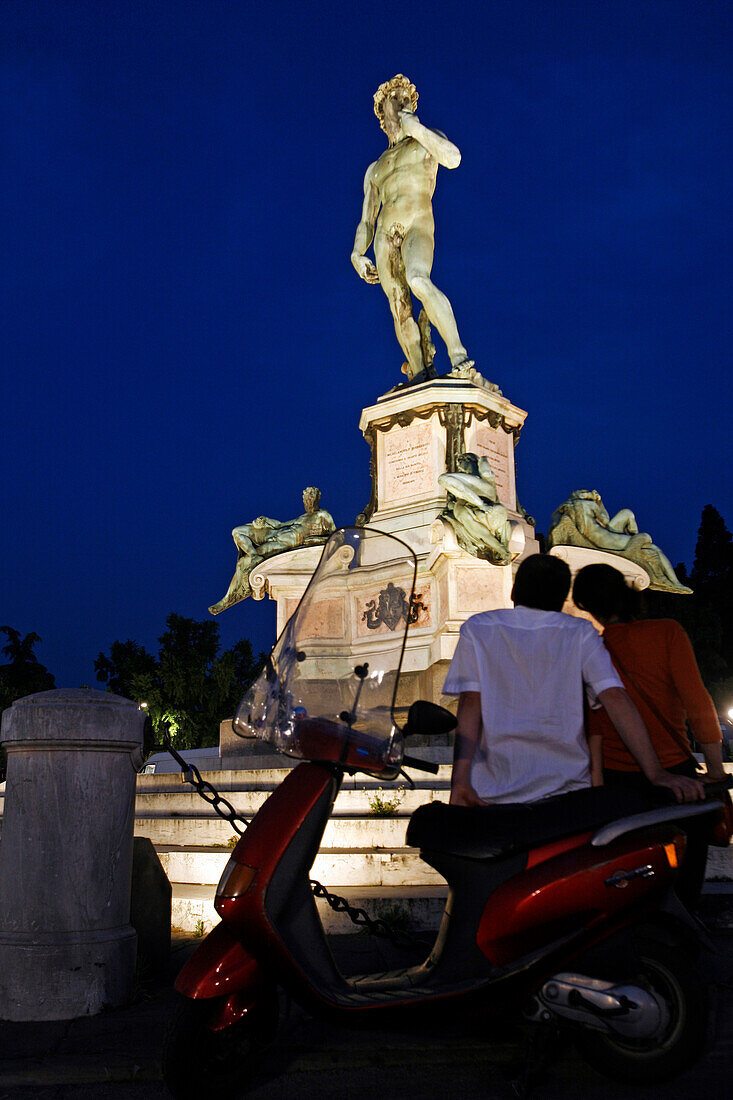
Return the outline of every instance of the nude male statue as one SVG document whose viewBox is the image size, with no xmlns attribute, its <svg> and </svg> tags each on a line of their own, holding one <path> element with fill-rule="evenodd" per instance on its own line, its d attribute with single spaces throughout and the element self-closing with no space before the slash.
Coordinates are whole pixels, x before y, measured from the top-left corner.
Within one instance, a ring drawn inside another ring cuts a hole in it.
<svg viewBox="0 0 733 1100">
<path fill-rule="evenodd" d="M 438 330 L 446 345 L 452 368 L 474 366 L 460 340 L 452 308 L 448 299 L 432 282 L 430 277 L 434 253 L 434 221 L 431 201 L 435 187 L 438 167 L 457 168 L 461 159 L 460 151 L 445 136 L 424 126 L 415 115 L 418 95 L 414 85 L 401 73 L 380 86 L 374 97 L 374 110 L 388 139 L 388 149 L 368 168 L 364 182 L 364 200 L 361 220 L 357 228 L 351 260 L 359 276 L 369 283 L 380 283 L 388 298 L 398 340 L 407 360 L 402 369 L 411 381 L 426 369 L 425 345 L 427 341 L 413 315 L 410 291 L 419 298 L 429 321 Z M 375 264 L 364 255 L 373 241 Z"/>
<path fill-rule="evenodd" d="M 250 523 L 235 528 L 231 533 L 238 553 L 236 569 L 224 598 L 208 608 L 211 614 L 215 615 L 251 595 L 249 577 L 254 567 L 266 558 L 296 547 L 321 544 L 335 529 L 335 524 L 329 512 L 319 508 L 321 491 L 315 487 L 307 487 L 303 492 L 304 514 L 291 521 L 283 522 L 264 516 L 258 517 Z"/>
</svg>

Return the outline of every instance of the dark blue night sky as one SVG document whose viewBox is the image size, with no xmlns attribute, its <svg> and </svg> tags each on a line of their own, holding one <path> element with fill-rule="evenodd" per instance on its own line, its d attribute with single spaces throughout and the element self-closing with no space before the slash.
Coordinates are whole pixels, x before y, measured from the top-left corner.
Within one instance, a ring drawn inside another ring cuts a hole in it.
<svg viewBox="0 0 733 1100">
<path fill-rule="evenodd" d="M 287 519 L 301 512 L 301 488 L 316 483 L 337 523 L 351 523 L 369 498 L 368 450 L 358 431 L 359 411 L 401 380 L 400 357 L 383 293 L 359 281 L 349 262 L 365 169 L 385 145 L 371 106 L 376 85 L 401 70 L 417 84 L 421 120 L 446 132 L 464 154 L 459 170 L 438 173 L 435 281 L 453 301 L 462 338 L 481 371 L 530 414 L 517 451 L 518 495 L 545 531 L 552 511 L 575 488 L 598 488 L 611 512 L 626 505 L 674 561 L 691 561 L 702 505 L 713 502 L 733 527 L 731 476 L 731 6 L 712 0 L 486 0 L 388 5 L 305 2 L 4 0 L 1 25 L 2 341 L 3 368 L 1 622 L 42 635 L 37 653 L 63 686 L 94 685 L 93 658 L 116 638 L 133 638 L 153 649 L 170 610 L 201 619 L 227 587 L 236 557 L 229 530 L 261 513 Z M 218 617 L 225 645 L 246 634 L 261 648 L 273 641 L 274 606 L 249 600 Z M 441 343 L 436 368 L 449 369 Z"/>
</svg>

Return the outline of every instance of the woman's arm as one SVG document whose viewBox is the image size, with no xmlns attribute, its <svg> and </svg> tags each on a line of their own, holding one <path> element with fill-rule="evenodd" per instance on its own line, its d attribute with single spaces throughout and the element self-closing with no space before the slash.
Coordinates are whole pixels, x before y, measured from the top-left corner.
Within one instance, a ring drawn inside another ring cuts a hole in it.
<svg viewBox="0 0 733 1100">
<path fill-rule="evenodd" d="M 705 759 L 708 776 L 712 779 L 720 779 L 726 776 L 722 760 L 721 730 L 714 703 L 702 680 L 690 639 L 682 627 L 672 622 L 668 639 L 668 654 L 669 666 L 675 687 L 684 707 L 692 731 Z"/>
<path fill-rule="evenodd" d="M 598 693 L 598 700 L 602 704 L 619 735 L 649 781 L 656 786 L 669 787 L 679 802 L 695 801 L 704 797 L 702 785 L 696 780 L 665 771 L 661 766 L 643 721 L 636 707 L 624 689 L 612 687 Z"/>
</svg>

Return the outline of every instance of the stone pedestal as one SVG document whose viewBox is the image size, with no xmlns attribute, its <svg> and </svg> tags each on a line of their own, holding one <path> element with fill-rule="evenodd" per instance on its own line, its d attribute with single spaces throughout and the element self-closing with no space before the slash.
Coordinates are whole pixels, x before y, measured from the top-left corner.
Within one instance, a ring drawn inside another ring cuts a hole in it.
<svg viewBox="0 0 733 1100">
<path fill-rule="evenodd" d="M 130 998 L 135 970 L 136 938 L 130 923 L 131 874 L 136 770 L 142 753 L 144 714 L 133 703 L 105 692 L 83 690 L 43 692 L 20 700 L 3 713 L 2 742 L 9 755 L 0 860 L 0 1018 L 12 1020 L 55 1020 L 93 1014 L 105 1007 L 123 1004 Z"/>
<path fill-rule="evenodd" d="M 363 410 L 359 426 L 371 448 L 371 500 L 356 521 L 404 537 L 417 553 L 429 553 L 431 546 L 430 527 L 445 506 L 446 494 L 437 482 L 441 473 L 454 470 L 458 454 L 471 451 L 489 458 L 499 498 L 517 522 L 524 523 L 518 511 L 514 457 L 514 449 L 527 414 L 502 396 L 466 380 L 446 377 L 390 392 L 380 398 L 376 404 Z M 533 530 L 526 524 L 528 537 L 533 537 Z"/>
<path fill-rule="evenodd" d="M 509 607 L 514 568 L 494 566 L 465 552 L 458 544 L 452 526 L 440 518 L 447 498 L 437 479 L 447 470 L 454 471 L 456 457 L 467 450 L 489 457 L 500 501 L 507 507 L 514 525 L 513 538 L 519 559 L 539 550 L 533 529 L 518 506 L 513 452 L 526 414 L 502 396 L 464 379 L 443 378 L 389 392 L 361 414 L 360 427 L 371 448 L 371 501 L 355 523 L 392 533 L 408 544 L 417 556 L 418 568 L 415 595 L 419 610 L 417 620 L 409 629 L 397 704 L 405 707 L 417 697 L 453 706 L 441 693 L 446 670 L 455 648 L 461 624 L 477 611 Z M 296 549 L 265 560 L 249 576 L 255 599 L 269 597 L 277 602 L 277 630 L 279 635 L 296 607 L 320 559 L 321 547 Z M 375 632 L 365 628 L 355 650 L 365 651 L 378 640 Z M 226 755 L 235 754 L 238 748 L 226 737 Z M 402 621 L 394 629 L 405 629 Z"/>
<path fill-rule="evenodd" d="M 556 556 L 567 563 L 571 571 L 573 580 L 580 569 L 592 564 L 603 564 L 611 566 L 623 574 L 627 584 L 640 592 L 650 586 L 650 575 L 639 565 L 620 554 L 580 547 L 563 545 L 553 547 L 549 552 L 550 555 Z"/>
</svg>

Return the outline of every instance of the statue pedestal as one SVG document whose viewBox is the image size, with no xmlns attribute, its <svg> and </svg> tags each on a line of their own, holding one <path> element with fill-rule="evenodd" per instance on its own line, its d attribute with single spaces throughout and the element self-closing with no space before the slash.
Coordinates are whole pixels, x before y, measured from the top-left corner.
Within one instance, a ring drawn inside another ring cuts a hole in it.
<svg viewBox="0 0 733 1100">
<path fill-rule="evenodd" d="M 406 706 L 416 698 L 451 704 L 441 693 L 447 666 L 453 654 L 462 622 L 478 611 L 509 607 L 514 567 L 494 565 L 468 554 L 459 546 L 451 526 L 439 517 L 446 504 L 446 494 L 437 481 L 442 472 L 455 470 L 455 457 L 468 450 L 489 457 L 500 501 L 505 505 L 515 526 L 512 537 L 517 556 L 514 566 L 526 555 L 539 551 L 532 527 L 518 510 L 515 478 L 514 447 L 527 414 L 502 396 L 464 379 L 442 378 L 390 392 L 362 412 L 360 427 L 371 447 L 372 495 L 368 506 L 357 519 L 357 526 L 366 525 L 398 536 L 414 550 L 418 563 L 415 595 L 421 606 L 417 623 L 410 625 L 397 705 Z M 320 559 L 321 547 L 293 549 L 264 560 L 249 576 L 254 599 L 268 597 L 276 601 L 278 636 L 293 613 Z M 364 645 L 374 642 L 365 636 Z M 404 629 L 404 621 L 394 628 Z"/>
<path fill-rule="evenodd" d="M 620 554 L 587 548 L 568 545 L 554 546 L 549 552 L 550 555 L 556 556 L 567 563 L 571 571 L 573 580 L 580 569 L 590 564 L 602 564 L 609 565 L 623 574 L 627 584 L 640 592 L 650 586 L 650 575 L 639 565 Z"/>
<path fill-rule="evenodd" d="M 357 519 L 359 525 L 368 524 L 405 538 L 417 554 L 429 552 L 431 543 L 430 531 L 433 523 L 445 506 L 446 494 L 437 482 L 442 472 L 455 470 L 455 460 L 462 452 L 472 452 L 489 458 L 499 498 L 515 521 L 524 525 L 529 538 L 533 539 L 533 529 L 520 517 L 517 507 L 514 449 L 527 414 L 502 396 L 464 379 L 446 377 L 392 391 L 378 399 L 376 404 L 363 410 L 359 426 L 371 448 L 372 489 L 369 504 Z"/>
</svg>

